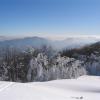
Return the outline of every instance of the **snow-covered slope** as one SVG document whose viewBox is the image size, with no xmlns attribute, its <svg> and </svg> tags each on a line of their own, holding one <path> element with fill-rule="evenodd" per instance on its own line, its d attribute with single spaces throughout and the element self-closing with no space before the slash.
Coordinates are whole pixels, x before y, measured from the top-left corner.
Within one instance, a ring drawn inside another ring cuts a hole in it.
<svg viewBox="0 0 100 100">
<path fill-rule="evenodd" d="M 99 100 L 100 96 L 100 77 L 94 76 L 83 76 L 77 79 L 73 79 L 59 80 L 52 81 L 46 82 L 42 82 L 26 83 L 20 83 L 4 82 L 0 82 L 0 100 Z"/>
</svg>

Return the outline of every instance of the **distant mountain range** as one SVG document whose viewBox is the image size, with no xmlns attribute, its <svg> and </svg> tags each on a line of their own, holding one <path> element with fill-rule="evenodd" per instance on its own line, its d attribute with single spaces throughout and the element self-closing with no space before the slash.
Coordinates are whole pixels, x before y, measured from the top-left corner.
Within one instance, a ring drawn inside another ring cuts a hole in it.
<svg viewBox="0 0 100 100">
<path fill-rule="evenodd" d="M 11 39 L 9 38 L 4 36 L 0 36 L 0 41 L 3 41 Z"/>
<path fill-rule="evenodd" d="M 83 46 L 89 44 L 94 43 L 99 41 L 99 39 L 94 37 L 68 37 L 64 40 L 52 40 L 44 38 L 38 37 L 33 37 L 19 38 L 15 39 L 17 38 L 12 38 L 1 36 L 0 37 L 0 46 L 4 46 L 2 47 L 6 46 L 10 46 L 21 47 L 25 47 L 23 48 L 30 46 L 31 46 L 35 48 L 39 48 L 43 46 L 44 45 L 51 46 L 55 49 L 59 50 L 67 48 L 69 49 L 70 48 L 75 48 Z"/>
<path fill-rule="evenodd" d="M 11 46 L 21 48 L 19 47 L 24 48 L 31 46 L 35 48 L 39 48 L 44 45 L 49 45 L 49 41 L 46 39 L 38 37 L 29 37 L 31 38 L 26 38 L 16 39 L 6 40 L 2 41 L 4 40 L 0 41 L 0 46 L 4 46 L 3 47 L 7 46 Z"/>
</svg>

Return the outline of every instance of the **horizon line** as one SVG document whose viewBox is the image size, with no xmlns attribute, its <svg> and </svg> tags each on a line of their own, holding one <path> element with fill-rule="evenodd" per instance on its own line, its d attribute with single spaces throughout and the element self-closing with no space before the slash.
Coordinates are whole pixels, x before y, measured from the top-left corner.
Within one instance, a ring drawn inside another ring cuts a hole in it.
<svg viewBox="0 0 100 100">
<path fill-rule="evenodd" d="M 86 35 L 85 33 L 85 35 L 81 34 L 75 34 L 77 35 L 73 34 L 68 35 L 70 34 L 53 34 L 55 35 L 49 34 L 36 34 L 38 35 L 34 34 L 25 35 L 27 34 L 23 35 L 18 35 L 20 36 L 16 35 L 0 35 L 0 37 L 4 37 L 13 38 L 21 38 L 34 37 L 38 37 L 50 39 L 55 40 L 63 40 L 67 38 L 73 38 L 71 37 L 76 38 L 82 37 L 85 38 L 91 37 L 89 38 L 95 38 L 99 39 L 100 37 L 100 35 L 96 35 L 90 34 Z"/>
</svg>

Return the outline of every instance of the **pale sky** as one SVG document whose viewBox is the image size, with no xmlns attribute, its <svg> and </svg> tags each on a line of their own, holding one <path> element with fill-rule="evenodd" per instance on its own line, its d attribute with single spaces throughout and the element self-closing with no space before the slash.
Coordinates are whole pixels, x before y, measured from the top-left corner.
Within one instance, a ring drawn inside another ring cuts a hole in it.
<svg viewBox="0 0 100 100">
<path fill-rule="evenodd" d="M 20 36 L 18 37 L 25 36 L 52 36 L 59 37 L 60 35 L 60 38 L 65 36 L 88 35 L 100 35 L 100 0 L 0 0 L 0 35 L 9 36 Z"/>
</svg>

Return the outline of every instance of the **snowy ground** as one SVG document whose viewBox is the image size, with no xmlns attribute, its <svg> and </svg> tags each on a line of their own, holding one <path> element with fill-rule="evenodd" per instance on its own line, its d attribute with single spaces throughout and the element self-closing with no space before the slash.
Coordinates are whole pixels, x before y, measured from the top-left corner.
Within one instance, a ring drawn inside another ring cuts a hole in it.
<svg viewBox="0 0 100 100">
<path fill-rule="evenodd" d="M 83 76 L 77 79 L 70 79 L 58 80 L 46 82 L 42 82 L 26 83 L 21 83 L 5 82 L 0 82 L 0 100 L 99 100 L 100 98 L 100 77 L 94 76 Z"/>
</svg>

